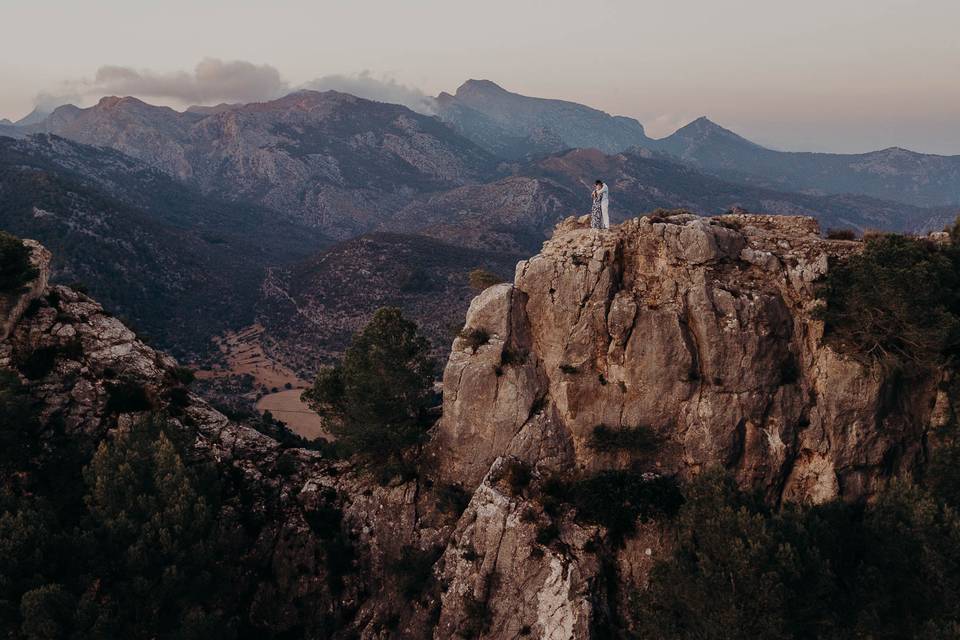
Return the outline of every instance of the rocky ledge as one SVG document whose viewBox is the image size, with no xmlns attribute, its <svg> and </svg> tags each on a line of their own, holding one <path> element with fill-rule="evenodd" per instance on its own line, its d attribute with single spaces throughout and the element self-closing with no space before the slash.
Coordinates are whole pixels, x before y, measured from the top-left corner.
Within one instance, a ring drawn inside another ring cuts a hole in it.
<svg viewBox="0 0 960 640">
<path fill-rule="evenodd" d="M 517 265 L 515 282 L 490 288 L 474 300 L 466 317 L 467 337 L 456 340 L 444 377 L 444 409 L 436 439 L 436 454 L 448 479 L 459 478 L 474 488 L 499 456 L 514 456 L 539 469 L 596 471 L 641 465 L 652 471 L 687 478 L 713 465 L 730 469 L 744 488 L 763 490 L 771 502 L 869 499 L 897 472 L 909 471 L 924 458 L 924 437 L 936 409 L 938 374 L 912 381 L 909 393 L 890 393 L 902 381 L 878 366 L 868 366 L 823 342 L 823 324 L 816 319 L 815 282 L 826 273 L 831 260 L 858 250 L 857 242 L 823 240 L 813 218 L 739 214 L 708 218 L 679 214 L 635 219 L 601 233 L 588 228 L 585 218 L 564 220 L 538 255 Z M 601 424 L 606 434 L 639 429 L 650 430 L 660 445 L 640 457 L 628 451 L 590 446 Z"/>
<path fill-rule="evenodd" d="M 836 259 L 859 249 L 856 242 L 822 240 L 812 218 L 731 215 L 708 219 L 682 214 L 634 219 L 603 233 L 588 229 L 585 219 L 566 219 L 538 255 L 517 265 L 515 283 L 490 287 L 472 302 L 463 335 L 455 341 L 444 375 L 444 407 L 417 479 L 381 486 L 351 463 L 283 445 L 249 427 L 230 420 L 184 388 L 176 362 L 150 348 L 92 299 L 68 288 L 46 285 L 48 253 L 33 245 L 40 278 L 19 298 L 4 301 L 8 334 L 0 343 L 0 365 L 16 371 L 36 403 L 51 447 L 65 437 L 89 448 L 114 430 L 132 427 L 142 411 L 162 411 L 196 435 L 195 454 L 217 463 L 224 485 L 223 516 L 241 519 L 250 541 L 242 560 L 250 587 L 249 623 L 271 635 L 346 638 L 509 638 L 582 639 L 615 635 L 631 625 L 630 594 L 644 588 L 653 565 L 671 551 L 670 523 L 656 518 L 631 523 L 629 534 L 615 540 L 608 529 L 577 516 L 577 506 L 550 499 L 549 482 L 627 469 L 645 479 L 690 477 L 714 465 L 730 470 L 742 486 L 759 490 L 771 501 L 868 500 L 899 471 L 910 471 L 925 459 L 926 433 L 945 418 L 936 372 L 909 382 L 910 388 L 892 393 L 899 381 L 823 342 L 823 324 L 816 319 L 815 283 Z"/>
</svg>

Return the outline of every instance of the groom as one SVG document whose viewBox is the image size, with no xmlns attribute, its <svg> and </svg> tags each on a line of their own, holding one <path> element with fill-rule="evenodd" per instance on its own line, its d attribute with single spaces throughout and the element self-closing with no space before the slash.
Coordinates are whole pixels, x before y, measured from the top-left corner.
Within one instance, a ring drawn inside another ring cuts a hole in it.
<svg viewBox="0 0 960 640">
<path fill-rule="evenodd" d="M 608 211 L 609 197 L 609 190 L 607 185 L 602 181 L 598 179 L 595 183 L 596 184 L 596 188 L 599 192 L 601 200 L 602 224 L 602 228 L 607 229 L 610 227 Z"/>
</svg>

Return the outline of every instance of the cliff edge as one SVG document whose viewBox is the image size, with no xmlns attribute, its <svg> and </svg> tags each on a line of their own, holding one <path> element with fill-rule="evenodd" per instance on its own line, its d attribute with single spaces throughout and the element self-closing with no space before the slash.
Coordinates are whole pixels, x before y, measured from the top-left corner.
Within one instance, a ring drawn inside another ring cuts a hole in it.
<svg viewBox="0 0 960 640">
<path fill-rule="evenodd" d="M 923 440 L 936 404 L 938 374 L 911 381 L 908 393 L 892 393 L 901 380 L 881 367 L 864 364 L 824 341 L 814 283 L 827 272 L 831 260 L 859 250 L 859 242 L 823 240 L 813 218 L 740 214 L 706 218 L 681 214 L 633 219 L 602 233 L 587 228 L 584 219 L 565 219 L 539 254 L 518 264 L 515 282 L 490 288 L 472 302 L 466 321 L 466 333 L 455 342 L 444 376 L 444 410 L 437 436 L 439 457 L 446 474 L 475 487 L 498 456 L 514 456 L 534 466 L 559 471 L 594 471 L 642 466 L 645 470 L 687 478 L 713 465 L 730 469 L 744 488 L 761 490 L 774 504 L 782 500 L 819 503 L 837 498 L 855 500 L 872 497 L 895 474 L 910 470 L 924 458 Z M 642 429 L 658 443 L 639 454 L 615 444 Z"/>
</svg>

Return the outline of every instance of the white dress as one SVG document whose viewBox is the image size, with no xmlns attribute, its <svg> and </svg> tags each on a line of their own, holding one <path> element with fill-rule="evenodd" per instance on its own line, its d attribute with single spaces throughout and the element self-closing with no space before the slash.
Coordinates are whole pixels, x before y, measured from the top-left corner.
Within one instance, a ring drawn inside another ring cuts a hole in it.
<svg viewBox="0 0 960 640">
<path fill-rule="evenodd" d="M 609 229 L 610 224 L 608 211 L 609 197 L 609 191 L 608 186 L 604 183 L 600 191 L 601 199 L 602 228 Z"/>
</svg>

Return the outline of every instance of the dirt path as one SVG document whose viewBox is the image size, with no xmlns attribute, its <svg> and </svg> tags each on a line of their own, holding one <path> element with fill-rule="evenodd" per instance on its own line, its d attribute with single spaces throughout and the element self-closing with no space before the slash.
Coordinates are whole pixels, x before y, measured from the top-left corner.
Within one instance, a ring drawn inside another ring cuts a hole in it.
<svg viewBox="0 0 960 640">
<path fill-rule="evenodd" d="M 225 357 L 226 365 L 196 372 L 197 378 L 226 378 L 248 374 L 253 377 L 255 388 L 277 389 L 276 392 L 265 395 L 256 402 L 256 408 L 261 414 L 268 410 L 279 420 L 283 421 L 295 433 L 307 439 L 325 438 L 332 439 L 324 430 L 321 418 L 300 400 L 300 394 L 309 385 L 297 376 L 292 370 L 273 360 L 264 352 L 260 339 L 264 330 L 262 326 L 255 324 L 236 332 L 229 332 L 214 340 Z"/>
<path fill-rule="evenodd" d="M 331 440 L 331 436 L 324 431 L 322 419 L 305 404 L 300 398 L 303 389 L 292 389 L 277 392 L 265 396 L 258 401 L 256 405 L 257 410 L 261 413 L 268 411 L 276 418 L 284 422 L 294 433 L 311 440 L 319 438 Z"/>
</svg>

